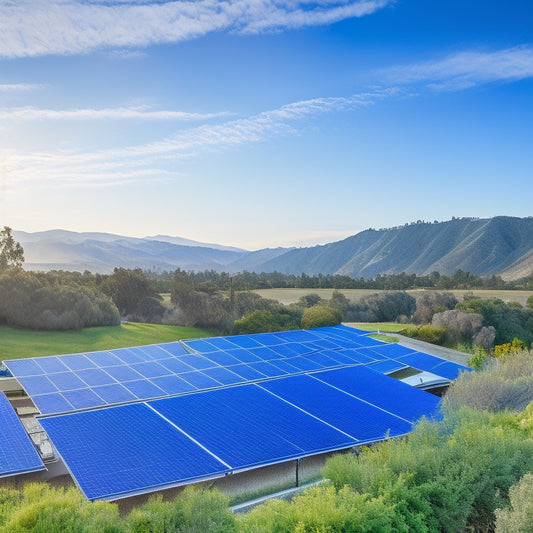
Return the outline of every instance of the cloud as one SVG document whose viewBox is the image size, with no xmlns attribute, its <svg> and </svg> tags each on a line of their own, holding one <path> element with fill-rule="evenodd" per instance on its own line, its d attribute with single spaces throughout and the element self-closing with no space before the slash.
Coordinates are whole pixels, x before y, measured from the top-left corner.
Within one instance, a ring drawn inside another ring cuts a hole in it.
<svg viewBox="0 0 533 533">
<path fill-rule="evenodd" d="M 69 120 L 73 119 L 84 120 L 119 119 L 166 120 L 189 121 L 205 120 L 229 115 L 225 112 L 215 113 L 192 113 L 179 111 L 165 110 L 152 111 L 144 107 L 126 107 L 120 108 L 86 109 L 59 110 L 49 109 L 42 109 L 31 107 L 18 107 L 14 108 L 0 108 L 0 120 Z"/>
<path fill-rule="evenodd" d="M 134 1 L 105 2 L 66 0 L 0 0 L 0 57 L 23 57 L 53 54 L 82 54 L 102 48 L 138 48 L 156 44 L 184 41 L 217 31 L 234 31 L 242 33 L 255 33 L 273 30 L 291 29 L 328 24 L 345 19 L 369 15 L 391 4 L 394 0 L 201 0 L 159 2 L 155 1 L 144 2 Z"/>
<path fill-rule="evenodd" d="M 423 83 L 429 88 L 439 90 L 462 90 L 478 85 L 493 82 L 511 82 L 533 77 L 533 45 L 524 45 L 511 48 L 489 52 L 471 51 L 461 52 L 438 61 L 431 61 L 391 68 L 381 72 L 389 80 L 397 84 L 412 84 Z"/>
<path fill-rule="evenodd" d="M 18 84 L 0 84 L 0 93 L 5 92 L 3 93 L 14 92 L 23 92 L 43 89 L 46 86 L 42 84 L 16 83 Z"/>
<path fill-rule="evenodd" d="M 319 98 L 296 102 L 248 117 L 211 125 L 207 124 L 188 129 L 171 137 L 155 142 L 121 148 L 87 152 L 17 152 L 5 149 L 0 151 L 1 171 L 10 188 L 33 187 L 45 182 L 47 187 L 84 186 L 105 186 L 110 183 L 120 184 L 132 181 L 162 179 L 172 179 L 176 177 L 175 165 L 177 161 L 195 157 L 210 152 L 261 141 L 280 135 L 294 134 L 297 130 L 295 126 L 298 122 L 315 117 L 320 114 L 359 109 L 396 94 L 394 89 L 357 94 L 347 97 Z"/>
</svg>

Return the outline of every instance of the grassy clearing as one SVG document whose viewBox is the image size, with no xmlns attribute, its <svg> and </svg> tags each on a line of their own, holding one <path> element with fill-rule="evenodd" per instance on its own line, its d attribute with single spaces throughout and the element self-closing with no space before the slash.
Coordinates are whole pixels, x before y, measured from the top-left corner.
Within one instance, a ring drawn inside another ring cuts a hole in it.
<svg viewBox="0 0 533 533">
<path fill-rule="evenodd" d="M 168 342 L 184 339 L 213 336 L 211 332 L 202 329 L 152 324 L 130 323 L 126 323 L 115 327 L 101 327 L 87 328 L 80 331 L 50 332 L 18 329 L 0 326 L 0 360 L 84 352 Z"/>
<path fill-rule="evenodd" d="M 303 296 L 312 293 L 319 294 L 322 299 L 330 299 L 334 289 L 309 289 L 289 288 L 287 289 L 260 289 L 252 291 L 266 298 L 277 300 L 285 305 L 296 302 Z M 524 307 L 528 297 L 533 295 L 533 291 L 492 290 L 451 290 L 446 292 L 452 292 L 460 302 L 462 301 L 465 293 L 472 293 L 476 296 L 482 298 L 499 298 L 506 302 L 515 301 L 521 303 Z M 372 294 L 390 292 L 390 291 L 366 289 L 340 289 L 340 292 L 344 294 L 348 299 L 354 302 L 358 301 L 363 297 Z M 423 291 L 423 289 L 415 289 L 406 291 L 413 296 Z"/>
<path fill-rule="evenodd" d="M 388 323 L 382 322 L 384 323 L 346 323 L 346 325 L 359 329 L 367 331 L 376 331 L 378 330 L 386 332 L 398 332 L 406 328 L 405 324 L 392 323 Z"/>
</svg>

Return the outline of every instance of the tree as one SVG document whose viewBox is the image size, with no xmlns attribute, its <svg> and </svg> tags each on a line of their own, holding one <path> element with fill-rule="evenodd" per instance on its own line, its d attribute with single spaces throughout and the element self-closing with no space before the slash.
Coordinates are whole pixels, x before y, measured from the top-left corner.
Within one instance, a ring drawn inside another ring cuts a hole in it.
<svg viewBox="0 0 533 533">
<path fill-rule="evenodd" d="M 315 306 L 304 310 L 302 317 L 301 323 L 302 329 L 339 325 L 342 321 L 342 313 L 339 309 L 323 306 Z"/>
<path fill-rule="evenodd" d="M 122 316 L 142 312 L 146 299 L 162 300 L 156 288 L 146 277 L 141 270 L 133 270 L 122 268 L 115 268 L 113 274 L 103 281 L 102 286 L 102 291 L 113 299 Z"/>
<path fill-rule="evenodd" d="M 12 235 L 12 231 L 10 227 L 4 226 L 3 230 L 0 231 L 0 273 L 10 267 L 21 267 L 24 261 L 24 251 L 22 245 L 16 241 Z"/>
</svg>

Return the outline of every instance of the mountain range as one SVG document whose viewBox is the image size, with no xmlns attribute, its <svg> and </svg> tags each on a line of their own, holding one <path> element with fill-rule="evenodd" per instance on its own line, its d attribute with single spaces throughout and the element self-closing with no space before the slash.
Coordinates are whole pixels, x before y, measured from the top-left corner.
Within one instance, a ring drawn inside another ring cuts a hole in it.
<svg viewBox="0 0 533 533">
<path fill-rule="evenodd" d="M 357 278 L 372 278 L 381 273 L 415 273 L 421 276 L 436 271 L 449 276 L 459 269 L 481 276 L 499 275 L 508 280 L 519 278 L 533 273 L 533 217 L 522 218 L 499 216 L 486 219 L 458 218 L 443 222 L 418 222 L 387 229 L 369 229 L 337 242 L 310 247 L 265 249 L 253 251 L 162 235 L 135 238 L 105 233 L 79 233 L 62 230 L 53 230 L 35 233 L 13 231 L 14 238 L 23 245 L 25 253 L 25 268 L 29 270 L 67 270 L 111 273 L 114 267 L 139 268 L 156 271 L 181 269 L 201 271 L 211 269 L 233 273 L 242 271 L 269 272 L 276 271 L 287 274 L 342 274 Z"/>
</svg>

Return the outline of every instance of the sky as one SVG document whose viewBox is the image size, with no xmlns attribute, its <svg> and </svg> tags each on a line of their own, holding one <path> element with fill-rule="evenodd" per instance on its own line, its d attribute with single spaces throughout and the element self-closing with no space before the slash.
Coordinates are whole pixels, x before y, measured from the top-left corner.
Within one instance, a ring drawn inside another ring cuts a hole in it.
<svg viewBox="0 0 533 533">
<path fill-rule="evenodd" d="M 423 0 L 203 0 L 168 2 L 157 0 L 0 0 L 0 225 L 31 232 L 57 229 L 105 232 L 137 237 L 162 234 L 256 250 L 264 247 L 303 246 L 336 241 L 368 228 L 387 228 L 419 220 L 440 222 L 454 217 L 533 216 L 533 1 L 451 0 L 442 3 Z"/>
</svg>

